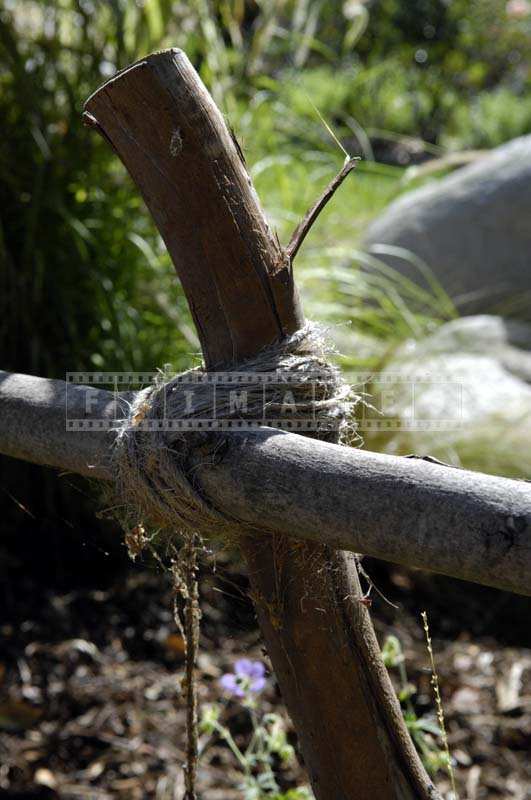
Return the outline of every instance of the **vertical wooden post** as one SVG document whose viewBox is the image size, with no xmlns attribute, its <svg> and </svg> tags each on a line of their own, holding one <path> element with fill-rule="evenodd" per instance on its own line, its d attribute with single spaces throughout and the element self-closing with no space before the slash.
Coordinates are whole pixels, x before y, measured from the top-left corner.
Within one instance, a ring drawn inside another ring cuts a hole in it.
<svg viewBox="0 0 531 800">
<path fill-rule="evenodd" d="M 207 368 L 232 365 L 301 327 L 303 318 L 289 263 L 267 225 L 241 157 L 221 115 L 184 53 L 174 49 L 149 56 L 111 79 L 87 100 L 85 118 L 111 143 L 138 186 L 165 241 L 183 285 L 198 330 Z M 261 536 L 242 541 L 258 616 L 280 686 L 297 731 L 317 800 L 426 800 L 438 795 L 421 765 L 404 724 L 398 703 L 381 658 L 367 609 L 357 600 L 361 595 L 355 563 L 347 554 L 330 552 L 321 546 L 288 544 L 281 536 Z"/>
</svg>

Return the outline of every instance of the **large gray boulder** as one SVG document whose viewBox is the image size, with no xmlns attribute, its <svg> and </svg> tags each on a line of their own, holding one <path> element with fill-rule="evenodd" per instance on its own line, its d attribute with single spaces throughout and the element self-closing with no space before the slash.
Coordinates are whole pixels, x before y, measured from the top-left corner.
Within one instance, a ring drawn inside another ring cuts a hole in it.
<svg viewBox="0 0 531 800">
<path fill-rule="evenodd" d="M 524 136 L 500 147 L 472 164 L 399 198 L 370 226 L 364 241 L 365 248 L 401 273 L 425 286 L 426 282 L 415 259 L 421 259 L 454 301 L 462 314 L 494 312 L 523 319 L 531 319 L 531 136 Z"/>
<path fill-rule="evenodd" d="M 455 320 L 442 326 L 424 340 L 406 342 L 398 348 L 381 373 L 375 376 L 371 390 L 371 404 L 382 413 L 382 431 L 386 432 L 385 419 L 393 420 L 392 434 L 379 444 L 385 451 L 395 454 L 413 453 L 432 455 L 452 464 L 518 478 L 531 478 L 531 326 L 521 322 L 504 320 L 494 316 L 483 315 Z M 367 445 L 372 444 L 368 434 Z"/>
</svg>

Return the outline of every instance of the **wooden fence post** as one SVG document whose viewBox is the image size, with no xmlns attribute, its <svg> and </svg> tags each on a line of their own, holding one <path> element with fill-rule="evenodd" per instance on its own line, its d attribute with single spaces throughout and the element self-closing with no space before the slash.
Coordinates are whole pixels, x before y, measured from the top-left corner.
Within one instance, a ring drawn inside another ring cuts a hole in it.
<svg viewBox="0 0 531 800">
<path fill-rule="evenodd" d="M 216 106 L 183 52 L 174 49 L 151 55 L 118 74 L 91 96 L 86 105 L 85 119 L 111 143 L 140 190 L 165 241 L 188 298 L 208 369 L 228 368 L 299 328 L 304 321 L 288 260 L 268 228 L 240 154 Z M 241 548 L 247 561 L 257 613 L 282 693 L 295 724 L 317 800 L 424 800 L 439 797 L 415 752 L 380 654 L 367 609 L 359 601 L 361 594 L 354 558 L 346 553 L 335 553 L 320 545 L 288 543 L 284 537 L 259 535 L 242 541 Z"/>
</svg>

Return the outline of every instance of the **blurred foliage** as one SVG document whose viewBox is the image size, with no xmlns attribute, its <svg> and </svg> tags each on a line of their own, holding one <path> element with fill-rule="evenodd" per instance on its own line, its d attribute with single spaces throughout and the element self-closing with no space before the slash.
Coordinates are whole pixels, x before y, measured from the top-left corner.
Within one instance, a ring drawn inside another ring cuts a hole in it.
<svg viewBox="0 0 531 800">
<path fill-rule="evenodd" d="M 507 88 L 499 88 L 493 91 L 480 92 L 468 105 L 458 104 L 452 114 L 444 141 L 454 147 L 458 146 L 468 148 L 488 148 L 497 146 L 525 132 L 531 131 L 531 102 L 522 102 L 522 98 Z"/>
<path fill-rule="evenodd" d="M 360 41 L 358 51 L 366 64 L 372 66 L 385 65 L 384 70 L 390 77 L 393 66 L 399 89 L 392 98 L 389 91 L 389 81 L 380 76 L 370 78 L 376 83 L 372 96 L 377 107 L 381 96 L 385 110 L 378 108 L 372 114 L 387 114 L 388 104 L 395 107 L 395 130 L 412 133 L 433 142 L 442 142 L 456 109 L 464 109 L 478 93 L 505 86 L 511 95 L 526 96 L 531 88 L 531 75 L 529 63 L 531 16 L 515 14 L 505 0 L 417 0 L 411 3 L 402 3 L 398 0 L 383 0 L 375 4 L 366 36 Z M 500 142 L 486 140 L 479 141 L 457 140 L 455 145 L 492 146 Z M 363 117 L 364 124 L 387 127 L 376 120 Z M 514 135 L 530 131 L 528 120 Z"/>
<path fill-rule="evenodd" d="M 529 106 L 520 101 L 531 85 L 527 58 L 531 18 L 499 0 L 432 0 L 324 3 L 315 0 L 216 0 L 130 2 L 125 0 L 7 0 L 0 15 L 0 113 L 4 123 L 4 145 L 0 159 L 2 290 L 3 301 L 0 340 L 4 367 L 54 376 L 83 367 L 146 369 L 168 361 L 180 368 L 198 348 L 183 297 L 160 240 L 140 200 L 108 146 L 81 125 L 83 100 L 105 79 L 147 51 L 170 44 L 184 47 L 242 139 L 255 181 L 280 235 L 286 237 L 319 185 L 326 182 L 339 163 L 341 155 L 318 114 L 322 115 L 352 151 L 361 151 L 369 161 L 358 171 L 356 192 L 341 192 L 341 215 L 333 210 L 320 222 L 313 239 L 322 248 L 343 246 L 352 268 L 360 261 L 349 250 L 354 237 L 349 222 L 360 227 L 400 190 L 400 169 L 371 166 L 375 143 L 405 134 L 435 145 L 487 147 L 531 129 Z M 299 267 L 311 310 L 331 319 L 356 316 L 355 294 L 367 328 L 373 323 L 360 295 L 372 291 L 365 276 L 344 294 L 344 283 L 332 280 L 322 308 L 310 287 L 327 279 L 322 272 L 306 275 L 308 247 Z M 382 328 L 381 313 L 373 315 L 376 336 L 397 335 L 392 315 L 404 316 L 393 302 Z M 380 309 L 387 289 L 381 276 L 374 306 Z M 437 308 L 417 296 L 423 312 L 438 317 Z"/>
<path fill-rule="evenodd" d="M 177 317 L 185 303 L 180 292 L 171 280 L 166 257 L 140 202 L 108 146 L 83 128 L 81 118 L 82 101 L 115 67 L 116 61 L 129 59 L 119 34 L 123 21 L 117 5 L 101 4 L 99 14 L 80 3 L 18 3 L 0 19 L 0 39 L 3 47 L 0 111 L 4 124 L 4 147 L 0 156 L 2 247 L 3 252 L 1 345 L 4 367 L 59 377 L 68 369 L 99 367 L 135 369 L 166 357 L 169 342 L 178 354 L 187 344 L 183 336 L 174 336 L 169 316 Z M 112 45 L 104 42 L 112 30 Z M 105 59 L 108 53 L 114 60 L 112 64 Z"/>
</svg>

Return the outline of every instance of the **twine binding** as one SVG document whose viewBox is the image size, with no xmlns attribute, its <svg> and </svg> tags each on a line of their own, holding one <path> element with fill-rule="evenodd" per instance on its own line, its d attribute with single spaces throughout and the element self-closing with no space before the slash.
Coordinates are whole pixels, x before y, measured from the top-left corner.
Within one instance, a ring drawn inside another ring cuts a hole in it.
<svg viewBox="0 0 531 800">
<path fill-rule="evenodd" d="M 139 392 L 126 419 L 119 425 L 112 455 L 117 515 L 126 531 L 134 530 L 140 520 L 160 529 L 197 532 L 204 537 L 226 533 L 239 527 L 238 521 L 229 519 L 203 496 L 193 477 L 189 462 L 192 450 L 205 441 L 205 433 L 168 428 L 162 421 L 202 419 L 212 413 L 212 388 L 202 377 L 209 375 L 200 367 Z M 216 413 L 218 417 L 237 420 L 260 420 L 264 413 L 264 384 L 260 376 L 274 374 L 274 380 L 267 378 L 267 413 L 278 417 L 285 406 L 286 394 L 290 397 L 289 414 L 291 420 L 313 417 L 318 424 L 320 438 L 345 438 L 345 433 L 352 429 L 351 412 L 359 398 L 343 380 L 338 368 L 329 362 L 328 357 L 333 351 L 319 326 L 309 323 L 304 328 L 280 342 L 264 349 L 256 357 L 236 366 L 231 372 L 249 376 L 244 386 L 247 401 L 245 410 L 233 406 L 234 384 L 222 383 L 216 386 Z M 182 389 L 183 378 L 194 382 L 194 402 L 191 410 Z"/>
</svg>

